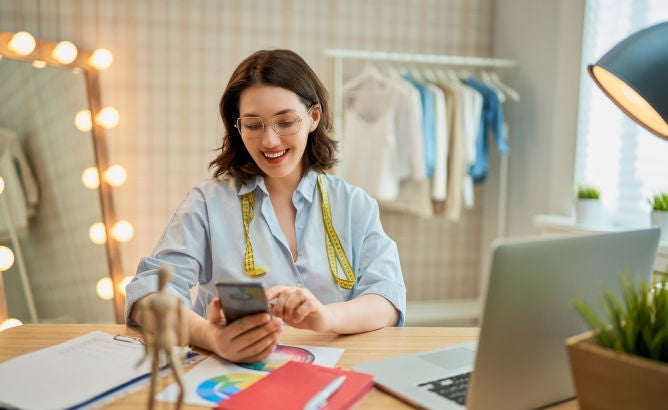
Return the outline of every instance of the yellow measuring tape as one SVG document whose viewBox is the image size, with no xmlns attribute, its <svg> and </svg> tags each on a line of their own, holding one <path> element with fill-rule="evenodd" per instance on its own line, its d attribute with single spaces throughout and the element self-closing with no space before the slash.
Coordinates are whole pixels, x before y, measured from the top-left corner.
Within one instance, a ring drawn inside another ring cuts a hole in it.
<svg viewBox="0 0 668 410">
<path fill-rule="evenodd" d="M 317 176 L 318 187 L 321 197 L 321 204 L 324 227 L 325 227 L 325 238 L 328 261 L 331 273 L 334 279 L 341 288 L 350 290 L 355 282 L 356 278 L 355 274 L 346 255 L 339 238 L 333 226 L 328 194 L 325 183 L 325 177 L 322 173 Z M 266 273 L 266 269 L 259 267 L 255 267 L 252 247 L 249 235 L 249 226 L 254 214 L 254 210 L 255 200 L 253 191 L 242 195 L 242 217 L 245 231 L 246 241 L 246 250 L 244 263 L 247 276 L 258 276 Z M 340 264 L 347 279 L 343 279 L 338 276 L 337 259 Z"/>
<path fill-rule="evenodd" d="M 250 221 L 253 219 L 254 215 L 255 200 L 253 192 L 249 192 L 242 196 L 242 216 L 245 233 L 246 244 L 246 248 L 244 260 L 244 266 L 246 274 L 251 277 L 264 275 L 266 273 L 266 269 L 261 267 L 255 267 L 252 246 L 250 241 L 249 230 Z"/>
</svg>

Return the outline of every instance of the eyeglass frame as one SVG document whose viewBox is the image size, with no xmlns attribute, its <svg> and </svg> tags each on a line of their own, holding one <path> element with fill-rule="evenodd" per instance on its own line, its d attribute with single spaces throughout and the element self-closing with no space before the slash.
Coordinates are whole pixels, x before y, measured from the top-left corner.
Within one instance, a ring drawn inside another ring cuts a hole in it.
<svg viewBox="0 0 668 410">
<path fill-rule="evenodd" d="M 308 109 L 306 113 L 301 117 L 294 113 L 297 117 L 299 124 L 299 128 L 294 132 L 290 134 L 283 134 L 275 128 L 277 121 L 270 121 L 270 127 L 279 135 L 284 136 L 288 136 L 296 134 L 301 130 L 301 124 L 304 118 L 310 114 L 313 108 L 317 104 L 312 104 Z M 262 125 L 262 133 L 257 137 L 252 138 L 261 139 L 264 135 L 266 128 L 265 120 L 259 116 L 253 116 L 243 117 L 239 116 L 235 122 L 234 126 L 238 131 L 242 138 L 249 138 L 244 136 L 241 130 L 240 121 L 244 118 L 258 118 Z M 277 114 L 271 117 L 272 119 L 277 116 L 285 114 Z"/>
</svg>

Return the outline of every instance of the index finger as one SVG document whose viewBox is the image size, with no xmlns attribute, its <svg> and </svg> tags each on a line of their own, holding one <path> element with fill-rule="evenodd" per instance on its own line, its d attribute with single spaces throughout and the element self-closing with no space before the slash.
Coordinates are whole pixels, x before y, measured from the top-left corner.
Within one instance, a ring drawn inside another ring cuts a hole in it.
<svg viewBox="0 0 668 410">
<path fill-rule="evenodd" d="M 276 285 L 266 290 L 266 292 L 265 292 L 267 300 L 269 300 L 277 298 L 281 293 L 287 289 L 287 287 L 286 286 Z"/>
</svg>

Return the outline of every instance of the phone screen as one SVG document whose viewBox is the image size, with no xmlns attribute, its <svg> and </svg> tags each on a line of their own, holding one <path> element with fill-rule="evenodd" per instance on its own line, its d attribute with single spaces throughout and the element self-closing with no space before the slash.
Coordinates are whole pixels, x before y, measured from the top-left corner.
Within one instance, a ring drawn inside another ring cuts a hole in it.
<svg viewBox="0 0 668 410">
<path fill-rule="evenodd" d="M 250 314 L 265 312 L 269 313 L 269 311 L 264 289 L 262 285 L 258 283 L 218 282 L 216 285 L 224 314 L 228 323 Z"/>
</svg>

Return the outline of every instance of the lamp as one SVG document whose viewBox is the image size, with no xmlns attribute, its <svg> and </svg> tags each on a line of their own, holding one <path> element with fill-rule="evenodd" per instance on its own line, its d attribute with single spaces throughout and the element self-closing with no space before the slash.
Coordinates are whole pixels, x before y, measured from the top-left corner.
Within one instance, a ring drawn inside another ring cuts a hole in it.
<svg viewBox="0 0 668 410">
<path fill-rule="evenodd" d="M 604 55 L 596 64 L 588 66 L 588 70 L 595 82 L 614 103 L 618 106 L 630 117 L 645 128 L 662 139 L 668 140 L 668 21 L 641 30 L 633 34 L 618 44 Z"/>
</svg>

